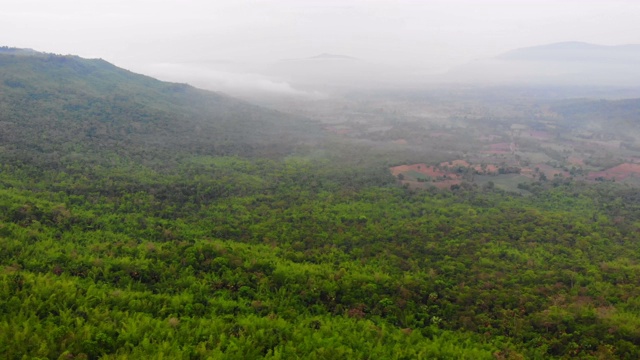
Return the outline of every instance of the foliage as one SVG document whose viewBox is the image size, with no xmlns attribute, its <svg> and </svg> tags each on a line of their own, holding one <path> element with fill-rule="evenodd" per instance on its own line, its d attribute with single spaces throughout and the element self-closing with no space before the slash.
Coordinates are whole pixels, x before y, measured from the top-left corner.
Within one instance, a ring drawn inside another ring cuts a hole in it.
<svg viewBox="0 0 640 360">
<path fill-rule="evenodd" d="M 638 190 L 609 184 L 589 185 L 566 182 L 524 198 L 490 187 L 416 192 L 397 187 L 392 176 L 361 147 L 305 145 L 279 140 L 280 151 L 260 156 L 253 152 L 198 151 L 199 140 L 215 135 L 207 130 L 191 131 L 196 143 L 186 147 L 185 129 L 162 103 L 153 104 L 166 118 L 145 108 L 138 110 L 153 124 L 144 149 L 113 134 L 113 143 L 72 134 L 94 122 L 90 111 L 64 107 L 62 96 L 10 116 L 21 136 L 6 139 L 0 176 L 0 352 L 8 359 L 33 358 L 115 359 L 120 358 L 255 358 L 508 359 L 537 358 L 634 359 L 640 357 L 640 211 Z M 60 62 L 61 71 L 88 71 L 102 62 L 42 57 L 29 66 L 48 61 Z M 29 122 L 41 115 L 45 105 L 60 112 L 60 124 L 37 132 Z M 256 136 L 249 131 L 232 140 L 237 148 L 250 144 Z M 152 88 L 170 86 L 114 71 Z M 177 139 L 155 144 L 150 140 L 163 134 L 162 126 Z M 9 89 L 0 99 L 16 112 L 17 107 Z M 254 122 L 277 115 L 256 108 Z M 130 116 L 121 115 L 113 131 L 118 135 Z M 34 69 L 12 74 L 16 79 L 32 76 Z M 104 86 L 110 82 L 133 87 L 132 83 L 107 77 Z M 61 125 L 77 126 L 76 130 L 55 132 Z M 266 133 L 263 150 L 274 140 Z M 121 106 L 96 113 L 99 118 Z M 61 77 L 74 82 L 74 74 Z M 212 120 L 212 127 L 225 123 Z"/>
</svg>

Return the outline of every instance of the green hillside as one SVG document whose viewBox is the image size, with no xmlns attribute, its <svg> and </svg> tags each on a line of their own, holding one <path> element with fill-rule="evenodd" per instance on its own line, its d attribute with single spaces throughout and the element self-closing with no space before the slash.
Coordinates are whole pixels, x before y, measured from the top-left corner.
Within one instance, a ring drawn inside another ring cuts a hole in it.
<svg viewBox="0 0 640 360">
<path fill-rule="evenodd" d="M 232 155 L 270 154 L 279 156 L 287 153 L 303 133 L 314 133 L 311 125 L 307 122 L 215 93 L 199 90 L 187 85 L 163 82 L 118 68 L 102 60 L 88 60 L 73 56 L 64 56 L 36 53 L 17 53 L 7 50 L 0 52 L 0 118 L 2 142 L 5 148 L 14 157 L 46 158 L 48 166 L 65 165 L 65 155 L 81 152 L 85 155 L 100 157 L 107 152 L 120 152 L 144 162 L 149 161 L 161 154 L 167 158 L 177 154 Z"/>
<path fill-rule="evenodd" d="M 591 185 L 559 180 L 526 198 L 491 187 L 459 186 L 455 191 L 432 189 L 417 192 L 398 186 L 385 165 L 400 155 L 360 143 L 323 136 L 318 124 L 184 85 L 166 83 L 122 70 L 103 61 L 4 49 L 0 53 L 0 354 L 7 359 L 259 359 L 544 359 L 548 358 L 635 359 L 640 357 L 640 212 L 639 190 L 608 183 Z"/>
</svg>

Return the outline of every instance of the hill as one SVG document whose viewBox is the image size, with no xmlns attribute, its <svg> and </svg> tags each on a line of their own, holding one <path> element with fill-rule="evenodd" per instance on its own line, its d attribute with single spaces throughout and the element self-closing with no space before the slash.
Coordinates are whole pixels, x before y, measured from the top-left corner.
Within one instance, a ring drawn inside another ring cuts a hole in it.
<svg viewBox="0 0 640 360">
<path fill-rule="evenodd" d="M 121 69 L 102 60 L 90 60 L 77 57 L 46 54 L 31 51 L 5 48 L 0 54 L 0 136 L 4 147 L 3 156 L 44 160 L 37 165 L 48 167 L 61 165 L 70 151 L 90 156 L 108 152 L 119 152 L 148 161 L 150 154 L 168 154 L 193 153 L 210 155 L 257 154 L 279 156 L 288 154 L 298 141 L 317 133 L 310 122 L 250 104 L 221 94 L 200 90 L 184 84 L 166 83 Z"/>
<path fill-rule="evenodd" d="M 640 59 L 640 45 L 634 44 L 615 46 L 607 46 L 578 42 L 563 42 L 545 45 L 523 48 L 512 50 L 496 57 L 500 59 L 518 61 L 564 62 L 574 63 L 578 62 L 601 63 L 608 65 L 615 65 L 637 63 Z"/>
<path fill-rule="evenodd" d="M 601 86 L 636 86 L 640 78 L 640 72 L 635 65 L 640 61 L 640 45 L 605 46 L 578 42 L 564 42 L 512 50 L 489 59 L 481 59 L 453 69 L 447 74 L 446 80 L 462 82 L 475 82 L 485 84 L 505 84 L 555 85 L 574 86 L 578 85 Z"/>
<path fill-rule="evenodd" d="M 225 359 L 512 359 L 533 358 L 636 359 L 640 357 L 640 190 L 611 182 L 585 183 L 562 177 L 528 184 L 530 196 L 507 193 L 491 182 L 480 187 L 464 182 L 445 190 L 425 186 L 420 192 L 401 186 L 387 168 L 407 160 L 411 145 L 374 146 L 374 139 L 325 135 L 315 124 L 184 85 L 166 83 L 125 71 L 100 60 L 27 52 L 0 53 L 1 160 L 0 165 L 0 352 L 3 358 L 112 359 L 126 358 Z M 433 143 L 418 122 L 403 124 L 394 116 L 391 120 L 398 130 Z M 442 139 L 435 147 L 464 142 L 470 133 L 447 137 L 452 128 L 438 130 Z M 468 162 L 439 163 L 438 167 L 465 176 L 476 175 L 457 166 Z M 498 135 L 487 133 L 490 143 L 511 146 Z M 496 126 L 514 137 L 518 127 Z M 490 120 L 472 119 L 481 128 Z M 401 149 L 392 158 L 386 149 Z M 356 117 L 351 126 L 367 123 Z M 423 171 L 421 163 L 407 168 Z M 520 132 L 533 138 L 533 129 Z"/>
</svg>

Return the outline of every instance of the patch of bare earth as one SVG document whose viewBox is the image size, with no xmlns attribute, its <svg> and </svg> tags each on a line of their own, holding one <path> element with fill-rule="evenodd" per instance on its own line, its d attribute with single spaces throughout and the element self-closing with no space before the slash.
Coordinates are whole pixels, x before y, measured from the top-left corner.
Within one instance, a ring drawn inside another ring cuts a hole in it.
<svg viewBox="0 0 640 360">
<path fill-rule="evenodd" d="M 631 176 L 640 175 L 640 164 L 628 163 L 624 163 L 619 165 L 602 171 L 596 172 L 592 172 L 586 177 L 590 180 L 595 180 L 599 178 L 610 180 L 623 180 Z"/>
</svg>

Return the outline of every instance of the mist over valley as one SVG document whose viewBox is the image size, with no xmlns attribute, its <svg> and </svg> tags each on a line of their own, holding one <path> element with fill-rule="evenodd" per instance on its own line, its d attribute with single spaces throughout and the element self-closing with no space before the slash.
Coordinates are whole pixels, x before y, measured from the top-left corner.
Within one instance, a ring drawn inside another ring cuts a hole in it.
<svg viewBox="0 0 640 360">
<path fill-rule="evenodd" d="M 3 358 L 110 359 L 640 359 L 640 91 L 638 7 L 633 1 L 592 2 L 396 1 L 243 1 L 143 2 L 66 0 L 54 3 L 9 1 L 0 19 L 0 111 L 0 352 Z"/>
</svg>

